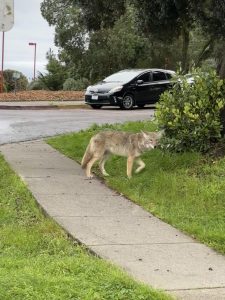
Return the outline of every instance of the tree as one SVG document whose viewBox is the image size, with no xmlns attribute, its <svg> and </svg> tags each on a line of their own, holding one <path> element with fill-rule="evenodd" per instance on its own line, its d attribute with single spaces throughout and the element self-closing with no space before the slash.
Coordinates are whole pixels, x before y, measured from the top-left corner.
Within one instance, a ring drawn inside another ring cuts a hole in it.
<svg viewBox="0 0 225 300">
<path fill-rule="evenodd" d="M 89 32 L 90 31 L 95 31 L 99 30 L 103 28 L 112 28 L 115 23 L 121 16 L 125 14 L 126 10 L 126 1 L 124 0 L 116 0 L 112 1 L 108 0 L 91 0 L 93 1 L 85 0 L 76 0 L 78 1 L 74 1 L 74 2 L 82 11 L 83 18 Z"/>
<path fill-rule="evenodd" d="M 224 21 L 225 17 L 225 0 L 210 0 L 206 1 L 200 0 L 202 1 L 196 1 L 195 6 L 196 15 L 203 30 L 209 37 L 209 46 L 216 44 L 216 52 L 215 52 L 218 63 L 217 70 L 218 73 L 221 78 L 225 78 L 225 53 L 224 49 L 225 45 L 225 25 Z"/>
<path fill-rule="evenodd" d="M 125 13 L 126 9 L 126 0 L 116 0 L 112 1 L 108 0 L 91 0 L 93 1 L 85 0 L 44 0 L 41 4 L 41 11 L 44 18 L 48 21 L 50 25 L 56 25 L 60 19 L 63 19 L 63 15 L 66 19 L 70 15 L 74 13 L 74 9 L 78 11 L 80 15 L 80 23 L 86 26 L 87 31 L 94 31 L 98 30 L 102 28 L 111 28 L 118 19 Z"/>
<path fill-rule="evenodd" d="M 48 64 L 46 65 L 47 73 L 48 74 L 44 74 L 40 73 L 38 77 L 38 80 L 42 82 L 42 84 L 47 88 L 45 89 L 54 90 L 62 90 L 63 88 L 63 84 L 66 79 L 68 75 L 67 70 L 64 65 L 61 64 L 59 60 L 57 60 L 54 54 L 50 49 L 48 53 L 47 54 Z"/>
<path fill-rule="evenodd" d="M 67 1 L 59 0 L 49 0 L 51 1 L 44 0 L 41 4 L 41 12 L 44 18 L 48 21 L 49 25 L 55 26 L 55 44 L 59 47 L 63 49 L 72 54 L 75 59 L 80 59 L 85 49 L 87 42 L 87 31 L 86 27 L 83 23 L 83 18 L 81 10 L 75 5 L 74 5 L 72 0 L 65 0 Z"/>
<path fill-rule="evenodd" d="M 190 42 L 190 34 L 198 28 L 200 28 L 205 34 L 206 39 L 197 59 L 197 65 L 211 54 L 215 43 L 219 40 L 224 40 L 225 32 L 224 15 L 225 17 L 225 0 L 202 0 L 198 1 L 192 0 L 154 0 L 150 1 L 146 0 L 141 1 L 133 0 L 137 11 L 139 27 L 146 35 L 153 35 L 156 39 L 170 42 L 181 36 L 182 40 L 182 50 L 181 65 L 184 72 L 188 71 L 188 50 Z M 224 55 L 220 55 L 218 72 L 225 75 L 225 51 Z"/>
<path fill-rule="evenodd" d="M 70 12 L 68 11 L 73 8 L 73 1 L 71 0 L 43 0 L 40 6 L 40 8 L 42 15 L 48 22 L 50 26 L 55 25 L 57 25 L 59 19 L 61 19 L 66 12 Z"/>
<path fill-rule="evenodd" d="M 211 55 L 217 40 L 209 30 L 217 26 L 208 26 L 205 31 L 204 21 L 209 11 L 204 8 L 205 1 L 197 2 L 193 0 L 145 0 L 141 1 L 135 0 L 117 0 L 112 3 L 107 0 L 95 0 L 91 1 L 83 0 L 43 0 L 41 7 L 42 14 L 49 24 L 55 26 L 55 42 L 59 49 L 59 61 L 64 62 L 69 74 L 67 78 L 78 80 L 85 78 L 95 81 L 113 72 L 123 68 L 140 67 L 161 67 L 177 69 L 179 61 L 184 72 L 188 71 L 193 60 L 194 65 L 199 66 Z M 207 3 L 212 3 L 217 0 L 207 0 Z M 212 16 L 216 17 L 216 11 Z"/>
<path fill-rule="evenodd" d="M 193 28 L 194 24 L 195 16 L 193 9 L 192 1 L 186 0 L 151 0 L 153 1 L 145 0 L 142 1 L 134 0 L 133 1 L 137 10 L 139 27 L 145 34 L 154 36 L 154 38 L 163 41 L 170 43 L 176 39 L 180 36 L 182 37 L 182 48 L 181 65 L 184 72 L 188 71 L 188 49 L 190 38 L 190 32 Z"/>
<path fill-rule="evenodd" d="M 59 60 L 65 64 L 65 68 L 67 69 L 69 74 L 67 78 L 72 77 L 80 77 L 76 74 L 82 73 L 83 67 L 83 62 L 84 54 L 88 46 L 89 40 L 89 35 L 86 26 L 83 21 L 83 14 L 81 10 L 74 1 L 70 0 L 49 0 L 51 1 L 45 0 L 41 3 L 41 12 L 44 18 L 48 21 L 49 25 L 55 26 L 55 43 L 59 48 L 59 55 L 58 53 Z"/>
<path fill-rule="evenodd" d="M 62 2 L 62 0 L 52 0 L 43 2 L 41 6 L 42 14 L 51 25 L 55 25 L 55 39 L 56 45 L 60 47 L 59 60 L 64 62 L 70 77 L 79 80 L 82 78 L 89 78 L 93 81 L 97 80 L 107 75 L 112 72 L 125 67 L 134 67 L 141 56 L 143 57 L 144 52 L 148 50 L 148 41 L 144 38 L 139 36 L 137 29 L 134 25 L 134 12 L 130 7 L 123 16 L 123 1 L 116 1 L 120 12 L 113 6 L 115 11 L 112 17 L 106 17 L 113 8 L 110 6 L 108 1 L 93 1 L 88 8 L 86 1 L 70 1 Z M 100 22 L 98 25 L 91 22 L 89 18 L 89 12 L 92 8 L 92 18 Z M 95 11 L 99 5 L 102 6 L 100 16 L 96 18 Z M 115 16 L 122 16 L 115 22 Z M 147 52 L 145 57 L 150 57 Z M 108 10 L 108 5 L 112 8 Z M 114 26 L 110 27 L 113 22 Z M 108 21 L 106 23 L 105 17 Z"/>
<path fill-rule="evenodd" d="M 137 67 L 141 60 L 145 60 L 146 66 L 147 66 L 149 62 L 147 50 L 149 50 L 149 41 L 139 35 L 137 29 L 134 25 L 134 14 L 132 9 L 128 9 L 125 15 L 121 16 L 119 20 L 115 24 L 113 28 L 104 28 L 91 34 L 90 37 L 90 41 L 88 49 L 85 54 L 85 69 L 88 73 L 84 77 L 90 77 L 91 81 L 96 81 L 119 70 L 127 68 Z"/>
</svg>

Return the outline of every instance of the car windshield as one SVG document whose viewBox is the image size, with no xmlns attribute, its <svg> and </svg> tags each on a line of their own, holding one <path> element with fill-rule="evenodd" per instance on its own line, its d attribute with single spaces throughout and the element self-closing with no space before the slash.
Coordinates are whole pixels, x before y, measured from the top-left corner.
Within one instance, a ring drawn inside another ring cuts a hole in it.
<svg viewBox="0 0 225 300">
<path fill-rule="evenodd" d="M 128 71 L 118 72 L 107 77 L 102 81 L 105 82 L 117 82 L 126 83 L 133 79 L 134 78 L 139 74 L 141 73 L 140 71 L 130 70 L 132 71 Z"/>
</svg>

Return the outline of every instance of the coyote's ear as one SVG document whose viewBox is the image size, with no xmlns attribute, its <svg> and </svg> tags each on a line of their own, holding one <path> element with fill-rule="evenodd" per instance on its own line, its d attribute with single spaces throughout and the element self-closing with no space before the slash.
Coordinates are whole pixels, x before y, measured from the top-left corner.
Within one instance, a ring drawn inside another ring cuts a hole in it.
<svg viewBox="0 0 225 300">
<path fill-rule="evenodd" d="M 147 133 L 141 130 L 141 134 L 142 133 L 144 138 L 148 138 L 149 137 Z"/>
<path fill-rule="evenodd" d="M 160 138 L 165 134 L 165 130 L 161 130 L 157 132 L 158 139 L 159 138 Z"/>
</svg>

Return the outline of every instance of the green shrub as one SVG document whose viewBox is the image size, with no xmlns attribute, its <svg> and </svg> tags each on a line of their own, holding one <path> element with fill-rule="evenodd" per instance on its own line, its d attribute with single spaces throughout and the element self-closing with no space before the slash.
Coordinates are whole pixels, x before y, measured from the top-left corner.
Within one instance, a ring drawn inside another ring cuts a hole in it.
<svg viewBox="0 0 225 300">
<path fill-rule="evenodd" d="M 69 91 L 73 90 L 78 91 L 85 89 L 89 84 L 89 83 L 88 79 L 84 78 L 81 78 L 76 80 L 72 78 L 68 78 L 68 80 L 67 78 L 63 85 L 63 90 L 68 90 L 66 91 L 71 90 Z"/>
<path fill-rule="evenodd" d="M 15 87 L 17 91 L 22 91 L 27 89 L 28 81 L 25 75 L 22 73 L 16 70 L 6 69 L 3 74 L 4 74 L 4 91 L 7 92 L 11 92 L 15 90 Z M 15 74 L 13 73 L 17 73 L 21 76 L 19 78 L 15 80 L 13 76 Z"/>
<path fill-rule="evenodd" d="M 221 137 L 221 131 L 222 127 L 220 117 L 220 113 L 225 104 L 225 88 L 224 81 L 218 78 L 215 71 L 212 70 L 206 73 L 199 71 L 193 75 L 194 80 L 193 83 L 188 82 L 187 76 L 178 76 L 178 81 L 171 90 L 167 91 L 162 95 L 158 104 L 157 105 L 156 118 L 160 127 L 164 128 L 165 134 L 162 144 L 167 145 L 171 150 L 180 151 L 196 151 L 205 152 L 209 150 L 213 143 L 218 141 Z"/>
<path fill-rule="evenodd" d="M 48 89 L 43 82 L 38 79 L 36 79 L 29 83 L 28 88 L 28 90 L 48 90 Z"/>
</svg>

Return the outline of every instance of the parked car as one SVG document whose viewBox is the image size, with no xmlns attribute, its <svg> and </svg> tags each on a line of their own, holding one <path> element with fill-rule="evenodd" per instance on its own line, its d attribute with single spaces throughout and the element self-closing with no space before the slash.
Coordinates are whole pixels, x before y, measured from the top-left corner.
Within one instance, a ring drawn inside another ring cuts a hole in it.
<svg viewBox="0 0 225 300">
<path fill-rule="evenodd" d="M 154 104 L 158 101 L 161 94 L 166 90 L 172 86 L 171 78 L 175 75 L 175 71 L 160 69 L 126 69 L 113 74 L 96 84 L 88 87 L 85 94 L 85 103 L 95 109 L 99 109 L 103 106 L 118 106 L 123 109 L 132 109 L 134 106 L 143 107 L 147 104 Z"/>
</svg>

